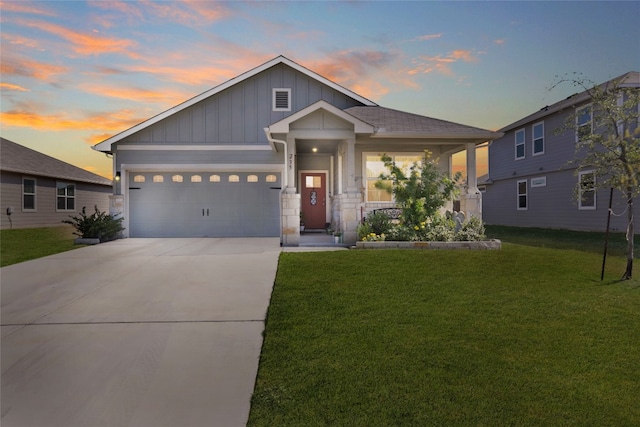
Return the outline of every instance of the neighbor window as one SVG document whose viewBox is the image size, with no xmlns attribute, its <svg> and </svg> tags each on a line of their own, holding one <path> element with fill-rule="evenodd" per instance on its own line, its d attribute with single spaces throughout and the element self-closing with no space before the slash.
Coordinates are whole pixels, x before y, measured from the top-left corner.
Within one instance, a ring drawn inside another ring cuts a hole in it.
<svg viewBox="0 0 640 427">
<path fill-rule="evenodd" d="M 526 130 L 522 129 L 515 132 L 515 159 L 521 159 L 525 157 L 525 131 Z"/>
<path fill-rule="evenodd" d="M 530 184 L 531 188 L 540 187 L 545 187 L 546 185 L 546 177 L 537 177 L 535 178 L 531 178 L 531 182 Z"/>
<path fill-rule="evenodd" d="M 56 206 L 57 210 L 66 210 L 70 211 L 75 210 L 75 184 L 68 183 L 64 182 L 56 182 L 57 192 L 57 204 Z"/>
<path fill-rule="evenodd" d="M 291 111 L 291 98 L 290 100 L 291 93 L 291 89 L 281 88 L 273 88 L 273 111 Z"/>
<path fill-rule="evenodd" d="M 36 180 L 29 178 L 23 178 L 23 210 L 36 210 Z"/>
<path fill-rule="evenodd" d="M 527 180 L 521 180 L 517 182 L 517 210 L 527 210 L 528 206 L 527 187 Z"/>
<path fill-rule="evenodd" d="M 579 209 L 584 210 L 592 210 L 596 209 L 596 194 L 595 187 L 596 179 L 594 171 L 585 171 L 579 173 Z"/>
<path fill-rule="evenodd" d="M 532 128 L 533 152 L 533 156 L 545 153 L 544 152 L 544 122 L 539 122 L 541 123 L 534 124 Z"/>
<path fill-rule="evenodd" d="M 392 194 L 383 189 L 378 189 L 375 185 L 379 178 L 380 174 L 389 172 L 384 163 L 380 154 L 365 154 L 364 158 L 366 182 L 366 202 L 393 202 Z M 424 154 L 408 153 L 397 153 L 395 154 L 388 154 L 399 168 L 408 176 L 409 175 L 411 166 L 415 163 L 421 164 L 424 158 Z"/>
<path fill-rule="evenodd" d="M 577 110 L 576 115 L 576 127 L 577 131 L 576 136 L 576 143 L 582 140 L 584 136 L 589 135 L 593 132 L 592 107 L 590 104 Z"/>
</svg>

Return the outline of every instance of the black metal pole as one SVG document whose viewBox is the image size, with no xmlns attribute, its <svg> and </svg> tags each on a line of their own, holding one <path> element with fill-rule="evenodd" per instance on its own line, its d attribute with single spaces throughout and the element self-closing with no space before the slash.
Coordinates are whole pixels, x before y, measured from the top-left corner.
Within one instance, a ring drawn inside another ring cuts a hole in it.
<svg viewBox="0 0 640 427">
<path fill-rule="evenodd" d="M 605 236 L 604 250 L 602 267 L 601 274 L 601 281 L 603 281 L 604 276 L 606 259 L 608 247 L 608 243 L 610 223 L 611 214 L 612 206 L 613 188 L 610 189 L 609 205 L 607 217 L 607 222 Z"/>
</svg>

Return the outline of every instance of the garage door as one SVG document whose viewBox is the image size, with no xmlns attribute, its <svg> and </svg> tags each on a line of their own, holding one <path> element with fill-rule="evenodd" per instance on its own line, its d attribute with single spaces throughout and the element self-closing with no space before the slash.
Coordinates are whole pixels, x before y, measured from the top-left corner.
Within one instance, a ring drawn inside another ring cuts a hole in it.
<svg viewBox="0 0 640 427">
<path fill-rule="evenodd" d="M 129 236 L 134 237 L 270 237 L 279 236 L 280 222 L 279 196 L 280 192 L 280 175 L 273 173 L 149 173 L 129 172 Z"/>
</svg>

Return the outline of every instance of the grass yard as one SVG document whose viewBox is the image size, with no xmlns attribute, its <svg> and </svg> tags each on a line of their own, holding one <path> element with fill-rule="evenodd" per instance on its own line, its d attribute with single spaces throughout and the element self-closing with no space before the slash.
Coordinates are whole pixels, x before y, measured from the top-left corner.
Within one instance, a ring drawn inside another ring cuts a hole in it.
<svg viewBox="0 0 640 427">
<path fill-rule="evenodd" d="M 72 234 L 74 230 L 71 226 L 62 226 L 58 227 L 0 230 L 0 265 L 1 267 L 62 252 L 81 247 L 72 243 L 77 236 Z"/>
<path fill-rule="evenodd" d="M 640 344 L 640 280 L 616 282 L 624 269 L 624 258 L 610 257 L 604 282 L 600 282 L 601 255 L 597 253 L 504 243 L 502 251 L 438 251 L 374 250 L 282 254 L 269 310 L 259 371 L 249 421 L 249 426 L 482 426 L 534 426 L 569 425 L 640 426 Z"/>
</svg>

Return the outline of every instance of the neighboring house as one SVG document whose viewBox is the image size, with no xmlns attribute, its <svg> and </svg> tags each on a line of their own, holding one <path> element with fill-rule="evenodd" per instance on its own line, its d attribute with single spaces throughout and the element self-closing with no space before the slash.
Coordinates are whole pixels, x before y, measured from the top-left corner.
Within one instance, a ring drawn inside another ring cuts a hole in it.
<svg viewBox="0 0 640 427">
<path fill-rule="evenodd" d="M 61 226 L 63 220 L 69 219 L 69 215 L 77 215 L 85 206 L 88 212 L 93 212 L 95 205 L 102 211 L 109 210 L 109 197 L 113 190 L 111 181 L 98 175 L 20 145 L 0 137 L 0 218 L 1 229 Z"/>
<path fill-rule="evenodd" d="M 284 57 L 280 56 L 96 145 L 93 149 L 114 155 L 114 176 L 119 177 L 111 212 L 123 214 L 127 236 L 132 237 L 246 236 L 279 236 L 284 246 L 299 245 L 301 215 L 308 229 L 324 229 L 328 224 L 344 233 L 344 242 L 355 242 L 357 226 L 363 215 L 375 208 L 394 206 L 391 196 L 375 188 L 374 184 L 383 168 L 380 156 L 385 152 L 407 166 L 421 159 L 426 148 L 438 157 L 442 170 L 450 172 L 451 155 L 467 149 L 468 168 L 474 171 L 461 202 L 464 210 L 481 216 L 481 202 L 475 179 L 475 146 L 501 135 L 490 131 L 385 108 Z"/>
<path fill-rule="evenodd" d="M 486 191 L 483 196 L 483 219 L 487 224 L 500 225 L 568 229 L 590 231 L 604 231 L 606 227 L 610 191 L 606 188 L 594 191 L 588 187 L 593 185 L 594 175 L 587 169 L 576 174 L 576 165 L 571 163 L 575 158 L 576 131 L 567 131 L 559 134 L 555 130 L 562 129 L 567 119 L 575 112 L 580 125 L 592 126 L 590 100 L 587 92 L 582 92 L 538 111 L 499 130 L 505 135 L 489 144 L 489 177 L 484 179 L 482 184 L 486 184 Z M 613 210 L 615 215 L 611 217 L 611 231 L 626 231 L 627 221 L 626 208 L 626 200 L 619 191 L 614 191 Z M 626 86 L 640 87 L 640 72 L 630 72 L 622 76 Z M 634 202 L 635 218 L 640 218 L 640 199 Z M 580 198 L 576 193 L 578 182 L 583 183 Z"/>
</svg>

